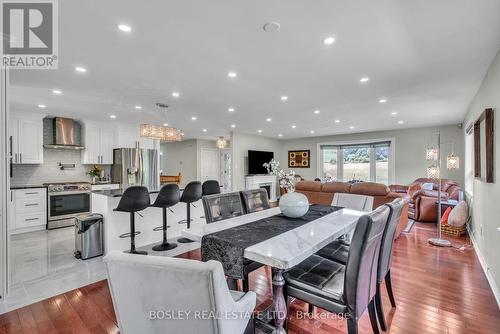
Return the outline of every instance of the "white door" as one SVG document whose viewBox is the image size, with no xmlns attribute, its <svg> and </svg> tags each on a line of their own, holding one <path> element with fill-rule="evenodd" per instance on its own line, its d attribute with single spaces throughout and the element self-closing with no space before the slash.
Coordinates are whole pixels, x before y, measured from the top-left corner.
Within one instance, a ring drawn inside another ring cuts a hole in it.
<svg viewBox="0 0 500 334">
<path fill-rule="evenodd" d="M 220 155 L 219 150 L 202 149 L 201 154 L 201 181 L 212 180 L 216 180 L 220 182 Z"/>
<path fill-rule="evenodd" d="M 102 128 L 100 132 L 100 146 L 101 164 L 107 164 L 109 165 L 113 164 L 113 150 L 115 146 L 114 141 L 114 137 L 115 139 L 114 133 L 112 129 Z"/>
<path fill-rule="evenodd" d="M 37 120 L 19 119 L 18 126 L 19 162 L 25 164 L 36 164 L 43 163 L 43 124 L 41 119 Z"/>
<path fill-rule="evenodd" d="M 96 127 L 86 126 L 85 131 L 85 149 L 83 152 L 83 164 L 100 164 L 100 128 Z"/>
</svg>

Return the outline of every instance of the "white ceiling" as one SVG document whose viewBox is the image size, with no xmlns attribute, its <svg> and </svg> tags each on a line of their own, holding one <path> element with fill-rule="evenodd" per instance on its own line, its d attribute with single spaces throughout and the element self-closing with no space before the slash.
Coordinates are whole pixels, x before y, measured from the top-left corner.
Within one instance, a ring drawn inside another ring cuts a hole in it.
<svg viewBox="0 0 500 334">
<path fill-rule="evenodd" d="M 466 110 L 500 45 L 500 0 L 386 0 L 380 1 L 310 0 L 196 1 L 134 0 L 72 0 L 59 2 L 59 70 L 22 70 L 11 73 L 11 111 L 35 111 L 53 115 L 112 122 L 169 124 L 183 129 L 187 138 L 209 138 L 230 133 L 232 123 L 240 131 L 276 137 L 281 132 L 284 139 L 311 136 L 310 129 L 318 135 L 459 123 L 463 120 Z M 279 21 L 282 30 L 272 33 L 263 32 L 262 26 L 268 21 Z M 121 32 L 116 27 L 120 22 L 132 26 L 132 33 Z M 154 106 L 155 101 L 170 104 L 167 114 Z M 321 43 L 326 36 L 335 36 L 336 42 L 329 47 Z M 84 74 L 75 72 L 74 66 L 84 66 L 89 70 Z M 237 79 L 227 78 L 228 71 L 237 71 Z M 362 76 L 370 77 L 368 84 L 359 84 Z M 62 89 L 63 95 L 51 94 L 54 88 Z M 176 90 L 182 95 L 175 99 L 169 94 Z M 388 100 L 384 105 L 377 102 L 382 96 Z M 287 102 L 280 101 L 281 95 L 290 96 Z M 37 109 L 38 104 L 48 105 L 46 110 Z M 133 107 L 138 104 L 144 106 L 140 112 Z M 231 106 L 237 110 L 233 113 L 226 111 Z M 118 115 L 114 121 L 108 117 L 112 114 Z M 317 109 L 322 111 L 317 115 L 312 112 Z"/>
</svg>

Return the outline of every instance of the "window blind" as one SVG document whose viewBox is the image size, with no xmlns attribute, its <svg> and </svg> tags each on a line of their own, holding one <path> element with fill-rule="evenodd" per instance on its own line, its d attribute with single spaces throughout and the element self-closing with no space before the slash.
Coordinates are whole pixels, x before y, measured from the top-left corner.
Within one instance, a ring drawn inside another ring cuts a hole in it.
<svg viewBox="0 0 500 334">
<path fill-rule="evenodd" d="M 331 145 L 327 144 L 323 145 L 319 145 L 321 150 L 328 149 L 343 149 L 364 148 L 369 148 L 386 147 L 390 147 L 391 143 L 391 141 L 382 141 L 378 142 L 364 143 L 356 144 L 336 145 Z"/>
</svg>

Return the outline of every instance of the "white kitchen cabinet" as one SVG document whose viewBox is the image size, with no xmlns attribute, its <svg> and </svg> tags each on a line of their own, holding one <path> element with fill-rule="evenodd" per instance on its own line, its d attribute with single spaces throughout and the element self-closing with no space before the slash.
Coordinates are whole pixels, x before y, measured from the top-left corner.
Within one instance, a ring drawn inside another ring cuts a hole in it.
<svg viewBox="0 0 500 334">
<path fill-rule="evenodd" d="M 82 153 L 83 157 L 82 160 L 82 164 L 113 164 L 113 150 L 115 146 L 115 140 L 114 129 L 110 128 L 101 127 L 93 125 L 89 125 L 85 124 L 84 133 L 85 148 Z"/>
<path fill-rule="evenodd" d="M 10 125 L 9 127 L 11 139 L 12 160 L 14 164 L 39 164 L 43 163 L 43 121 L 41 118 L 19 117 L 12 117 L 10 120 Z"/>
<path fill-rule="evenodd" d="M 137 147 L 147 149 L 155 149 L 155 140 L 140 137 L 139 127 L 119 126 L 116 131 L 116 148 L 135 148 Z"/>
<path fill-rule="evenodd" d="M 29 232 L 46 229 L 47 219 L 47 193 L 46 188 L 30 188 L 28 189 L 12 189 L 10 195 L 10 209 L 9 222 L 8 224 L 10 233 L 15 234 Z"/>
</svg>

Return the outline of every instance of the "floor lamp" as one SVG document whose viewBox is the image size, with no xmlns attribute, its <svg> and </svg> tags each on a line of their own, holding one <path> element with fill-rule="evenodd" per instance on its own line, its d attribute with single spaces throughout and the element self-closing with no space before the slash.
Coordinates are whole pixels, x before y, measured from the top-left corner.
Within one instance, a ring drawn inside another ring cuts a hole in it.
<svg viewBox="0 0 500 334">
<path fill-rule="evenodd" d="M 433 147 L 429 147 L 426 152 L 426 160 L 436 160 L 438 165 L 432 165 L 427 168 L 427 175 L 429 178 L 438 179 L 438 204 L 437 227 L 437 237 L 428 239 L 428 242 L 433 245 L 443 247 L 451 247 L 451 242 L 442 238 L 441 225 L 442 207 L 441 184 L 441 169 L 442 165 L 441 158 L 441 149 L 442 145 L 448 144 L 452 145 L 452 153 L 447 156 L 447 169 L 453 170 L 459 168 L 459 158 L 454 155 L 453 148 L 453 142 L 441 142 L 441 136 L 438 131 L 437 136 L 438 140 L 437 141 L 438 145 L 437 148 Z"/>
</svg>

